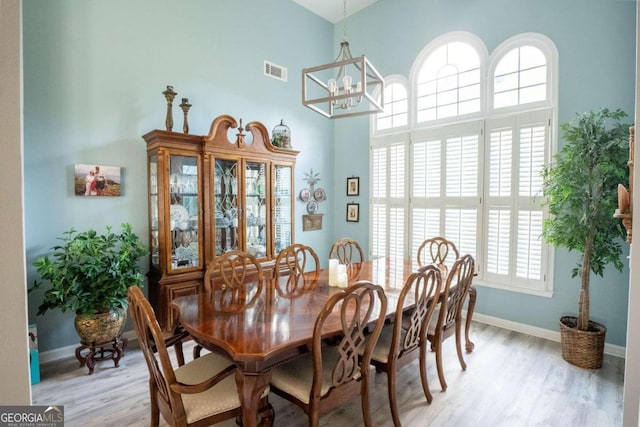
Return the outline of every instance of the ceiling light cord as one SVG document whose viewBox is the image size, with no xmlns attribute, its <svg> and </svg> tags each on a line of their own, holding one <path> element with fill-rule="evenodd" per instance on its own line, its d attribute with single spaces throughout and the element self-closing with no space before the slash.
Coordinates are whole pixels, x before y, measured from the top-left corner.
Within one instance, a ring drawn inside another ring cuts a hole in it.
<svg viewBox="0 0 640 427">
<path fill-rule="evenodd" d="M 347 0 L 344 0 L 343 6 L 344 4 L 343 11 L 343 40 L 345 41 L 349 40 L 347 38 Z"/>
</svg>

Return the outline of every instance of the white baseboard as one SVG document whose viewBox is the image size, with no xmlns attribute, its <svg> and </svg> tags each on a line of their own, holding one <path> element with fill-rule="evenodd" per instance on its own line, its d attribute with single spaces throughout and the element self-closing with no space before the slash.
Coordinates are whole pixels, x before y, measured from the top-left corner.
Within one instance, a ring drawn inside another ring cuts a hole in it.
<svg viewBox="0 0 640 427">
<path fill-rule="evenodd" d="M 507 320 L 479 313 L 474 313 L 473 320 L 477 322 L 487 324 L 493 326 L 542 338 L 557 342 L 560 342 L 560 332 L 537 327 Z M 40 362 L 44 363 L 65 358 L 75 354 L 75 350 L 79 345 L 73 345 L 47 351 L 40 354 Z M 626 347 L 605 343 L 604 353 L 625 359 Z M 123 335 L 131 341 L 138 339 L 133 331 L 126 331 Z"/>
<path fill-rule="evenodd" d="M 560 332 L 537 327 L 507 320 L 478 313 L 473 313 L 473 321 L 475 321 L 493 326 L 542 338 L 557 342 L 560 342 Z M 606 354 L 622 358 L 625 358 L 626 351 L 626 347 L 605 343 L 604 353 Z"/>
</svg>

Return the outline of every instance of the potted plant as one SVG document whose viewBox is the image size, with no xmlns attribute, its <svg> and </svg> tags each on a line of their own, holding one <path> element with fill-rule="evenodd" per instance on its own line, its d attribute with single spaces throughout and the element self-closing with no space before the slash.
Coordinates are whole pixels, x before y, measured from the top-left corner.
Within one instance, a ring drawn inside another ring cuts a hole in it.
<svg viewBox="0 0 640 427">
<path fill-rule="evenodd" d="M 105 234 L 99 234 L 93 229 L 82 232 L 71 229 L 58 238 L 63 243 L 52 247 L 53 253 L 38 259 L 33 263 L 42 279 L 50 282 L 52 286 L 44 292 L 43 299 L 36 314 L 41 315 L 52 309 L 59 309 L 63 312 L 68 310 L 76 313 L 75 326 L 83 344 L 90 344 L 108 342 L 120 336 L 126 319 L 127 299 L 127 288 L 132 285 L 141 286 L 144 279 L 137 261 L 148 252 L 128 223 L 122 223 L 120 234 L 114 233 L 108 225 Z M 39 288 L 43 282 L 36 280 L 29 291 Z"/>
<path fill-rule="evenodd" d="M 617 185 L 628 180 L 628 126 L 620 121 L 627 115 L 621 110 L 602 109 L 577 115 L 571 122 L 562 124 L 561 128 L 566 144 L 554 158 L 554 162 L 542 169 L 543 189 L 550 215 L 544 222 L 542 234 L 545 240 L 556 247 L 563 247 L 580 253 L 580 258 L 572 273 L 572 277 L 580 277 L 581 282 L 577 316 L 563 316 L 560 321 L 562 353 L 564 359 L 573 364 L 587 368 L 601 368 L 607 327 L 589 319 L 589 287 L 591 273 L 602 276 L 606 265 L 611 264 L 618 270 L 623 269 L 621 243 L 625 233 L 619 221 L 612 216 L 618 204 Z"/>
</svg>

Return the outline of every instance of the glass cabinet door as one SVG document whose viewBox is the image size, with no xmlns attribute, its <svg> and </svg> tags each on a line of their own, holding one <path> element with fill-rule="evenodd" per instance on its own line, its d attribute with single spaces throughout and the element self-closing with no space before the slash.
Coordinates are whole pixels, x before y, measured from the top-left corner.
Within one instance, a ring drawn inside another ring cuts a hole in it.
<svg viewBox="0 0 640 427">
<path fill-rule="evenodd" d="M 195 156 L 169 155 L 169 183 L 170 209 L 169 222 L 171 247 L 171 270 L 199 267 L 201 263 L 201 252 L 199 246 L 199 211 L 198 160 Z"/>
<path fill-rule="evenodd" d="M 151 262 L 153 267 L 158 268 L 160 263 L 159 252 L 159 237 L 158 232 L 159 222 L 158 205 L 159 201 L 158 196 L 158 159 L 156 154 L 149 157 L 149 178 L 149 204 L 150 244 Z"/>
<path fill-rule="evenodd" d="M 293 216 L 292 209 L 293 203 L 292 192 L 292 166 L 274 165 L 273 187 L 274 203 L 273 213 L 274 235 L 274 256 L 277 256 L 281 250 L 292 244 L 292 220 Z"/>
<path fill-rule="evenodd" d="M 239 249 L 238 234 L 238 160 L 216 159 L 214 170 L 214 203 L 215 209 L 214 218 L 215 256 L 221 255 L 226 252 L 237 250 Z"/>
<path fill-rule="evenodd" d="M 246 161 L 244 171 L 245 193 L 245 219 L 246 227 L 244 236 L 246 251 L 257 257 L 265 257 L 267 254 L 267 199 L 266 195 L 267 171 L 267 163 Z"/>
</svg>

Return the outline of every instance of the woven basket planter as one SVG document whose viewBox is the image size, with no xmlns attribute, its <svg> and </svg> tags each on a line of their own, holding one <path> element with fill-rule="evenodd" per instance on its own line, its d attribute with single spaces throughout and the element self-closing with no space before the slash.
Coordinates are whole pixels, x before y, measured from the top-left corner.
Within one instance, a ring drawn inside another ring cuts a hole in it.
<svg viewBox="0 0 640 427">
<path fill-rule="evenodd" d="M 606 327 L 603 325 L 593 321 L 589 321 L 589 330 L 585 331 L 577 329 L 577 318 L 572 316 L 563 316 L 560 321 L 562 356 L 567 362 L 580 367 L 590 369 L 597 369 L 601 368 L 603 359 Z"/>
</svg>

